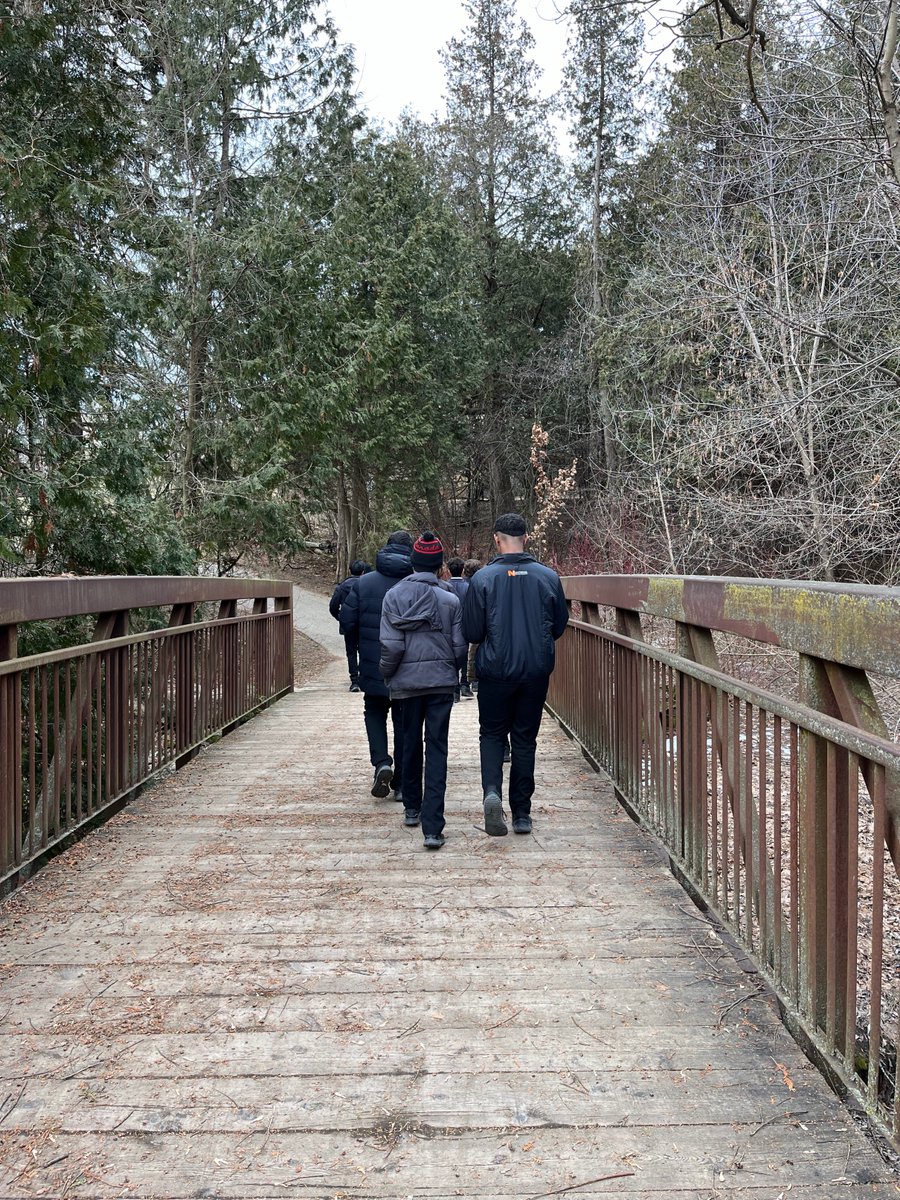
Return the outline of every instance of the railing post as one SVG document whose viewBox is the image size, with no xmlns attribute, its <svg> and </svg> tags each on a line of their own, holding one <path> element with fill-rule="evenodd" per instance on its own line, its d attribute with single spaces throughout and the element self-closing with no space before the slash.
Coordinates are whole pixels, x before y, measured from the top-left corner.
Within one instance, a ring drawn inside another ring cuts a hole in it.
<svg viewBox="0 0 900 1200">
<path fill-rule="evenodd" d="M 846 991 L 846 917 L 848 901 L 848 811 L 848 757 L 845 751 L 806 731 L 799 740 L 799 793 L 802 944 L 807 951 L 801 966 L 802 995 L 814 1025 L 825 1030 L 830 988 L 838 999 L 836 1033 L 842 1044 L 845 1023 L 844 998 Z M 840 717 L 823 660 L 801 653 L 799 667 L 800 703 L 831 716 Z M 837 920 L 828 921 L 829 901 Z M 829 863 L 829 843 L 835 860 Z"/>
<path fill-rule="evenodd" d="M 276 612 L 287 612 L 288 616 L 278 622 L 278 637 L 283 639 L 285 654 L 278 655 L 276 650 L 276 663 L 281 663 L 281 673 L 279 677 L 280 688 L 294 689 L 294 628 L 293 605 L 293 588 L 289 594 L 275 599 L 274 607 Z"/>
<path fill-rule="evenodd" d="M 253 693 L 253 705 L 257 704 L 260 697 L 265 691 L 266 645 L 266 630 L 267 622 L 260 621 L 253 623 L 250 641 L 251 649 L 251 674 Z M 253 601 L 253 615 L 265 615 L 268 610 L 268 598 L 258 598 Z"/>
<path fill-rule="evenodd" d="M 194 636 L 190 628 L 194 622 L 195 606 L 192 602 L 173 606 L 169 624 L 170 628 L 185 628 L 185 633 L 175 637 L 175 662 L 174 667 L 176 734 L 176 768 L 180 768 L 195 756 L 196 750 L 193 746 L 195 739 L 195 652 Z"/>
<path fill-rule="evenodd" d="M 638 675 L 632 651 L 620 646 L 615 651 L 614 705 L 616 730 L 616 782 L 624 794 L 634 798 L 641 771 L 640 746 L 643 728 Z M 635 641 L 643 641 L 640 612 L 616 607 L 615 614 L 617 632 Z"/>
<path fill-rule="evenodd" d="M 104 730 L 106 755 L 105 764 L 106 799 L 111 799 L 124 790 L 129 776 L 128 732 L 131 688 L 128 676 L 128 647 L 105 653 L 106 708 L 104 713 L 102 701 L 103 671 L 98 661 L 97 668 L 98 728 Z M 93 637 L 94 641 L 99 642 L 127 636 L 129 632 L 130 610 L 118 610 L 99 614 Z M 57 770 L 62 771 L 63 763 L 61 759 Z M 55 786 L 48 795 L 57 792 Z"/>
<path fill-rule="evenodd" d="M 235 626 L 227 626 L 220 631 L 222 642 L 222 678 L 220 684 L 221 710 L 221 724 L 226 734 L 233 728 L 234 716 L 238 710 L 237 687 L 239 662 L 238 645 L 238 632 Z M 237 617 L 237 601 L 233 599 L 221 601 L 218 612 L 218 620 L 231 620 Z"/>
<path fill-rule="evenodd" d="M 5 874 L 21 862 L 22 840 L 22 707 L 21 674 L 16 672 L 0 678 L 0 873 Z M 0 661 L 8 661 L 17 657 L 17 625 L 0 625 Z"/>
<path fill-rule="evenodd" d="M 849 882 L 849 821 L 857 821 L 857 813 L 849 814 L 849 757 L 846 751 L 807 731 L 800 740 L 799 773 L 801 892 L 801 917 L 807 956 L 802 968 L 803 989 L 810 1014 L 818 1027 L 826 1031 L 839 1049 L 844 1049 L 846 1018 Z M 832 665 L 811 655 L 800 654 L 800 702 L 832 717 L 845 720 L 829 677 Z"/>
</svg>

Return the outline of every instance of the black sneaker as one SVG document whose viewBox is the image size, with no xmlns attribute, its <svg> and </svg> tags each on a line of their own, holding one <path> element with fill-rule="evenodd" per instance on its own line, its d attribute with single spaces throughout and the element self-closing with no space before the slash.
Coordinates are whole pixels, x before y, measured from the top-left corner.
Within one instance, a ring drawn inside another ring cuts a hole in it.
<svg viewBox="0 0 900 1200">
<path fill-rule="evenodd" d="M 503 763 L 507 764 L 511 763 L 511 750 L 509 745 L 507 744 L 504 750 L 503 759 Z"/>
<path fill-rule="evenodd" d="M 385 798 L 390 790 L 390 785 L 392 774 L 392 767 L 386 763 L 376 768 L 373 785 L 371 791 L 372 796 L 378 798 Z"/>
<path fill-rule="evenodd" d="M 485 832 L 491 836 L 507 836 L 508 830 L 503 813 L 501 797 L 495 792 L 488 792 L 484 799 Z"/>
<path fill-rule="evenodd" d="M 512 824 L 513 832 L 517 834 L 530 834 L 532 831 L 532 822 L 529 816 L 521 816 L 513 819 Z"/>
<path fill-rule="evenodd" d="M 394 802 L 403 803 L 403 795 L 402 790 L 398 789 L 394 789 L 393 800 Z"/>
<path fill-rule="evenodd" d="M 424 847 L 429 850 L 436 850 L 441 848 L 445 842 L 444 834 L 427 834 L 424 838 Z"/>
<path fill-rule="evenodd" d="M 458 687 L 454 689 L 453 698 L 454 703 L 459 702 L 461 697 L 461 689 Z"/>
<path fill-rule="evenodd" d="M 472 689 L 467 683 L 461 686 L 459 694 L 462 699 L 474 699 L 474 693 Z"/>
<path fill-rule="evenodd" d="M 420 822 L 420 811 L 407 808 L 404 811 L 404 825 L 408 827 L 417 827 Z"/>
<path fill-rule="evenodd" d="M 362 690 L 358 683 L 352 681 L 348 690 L 352 693 L 360 693 Z"/>
</svg>

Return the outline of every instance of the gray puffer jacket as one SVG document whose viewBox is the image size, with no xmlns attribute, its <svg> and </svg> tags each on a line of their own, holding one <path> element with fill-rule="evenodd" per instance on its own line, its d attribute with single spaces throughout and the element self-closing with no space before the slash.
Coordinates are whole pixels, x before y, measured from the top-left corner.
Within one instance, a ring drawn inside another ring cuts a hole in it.
<svg viewBox="0 0 900 1200">
<path fill-rule="evenodd" d="M 459 667 L 466 661 L 467 645 L 462 635 L 460 602 L 448 585 L 438 579 L 434 572 L 414 572 L 386 593 L 383 604 L 380 631 L 380 670 L 393 699 L 425 692 L 449 692 L 457 686 Z"/>
</svg>

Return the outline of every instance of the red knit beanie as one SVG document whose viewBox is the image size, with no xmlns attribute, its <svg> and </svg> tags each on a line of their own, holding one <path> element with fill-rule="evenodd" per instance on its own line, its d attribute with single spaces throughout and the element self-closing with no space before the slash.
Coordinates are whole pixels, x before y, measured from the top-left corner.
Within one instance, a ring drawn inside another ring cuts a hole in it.
<svg viewBox="0 0 900 1200">
<path fill-rule="evenodd" d="M 436 534 L 426 529 L 414 543 L 411 558 L 413 569 L 437 572 L 443 564 L 444 547 Z"/>
</svg>

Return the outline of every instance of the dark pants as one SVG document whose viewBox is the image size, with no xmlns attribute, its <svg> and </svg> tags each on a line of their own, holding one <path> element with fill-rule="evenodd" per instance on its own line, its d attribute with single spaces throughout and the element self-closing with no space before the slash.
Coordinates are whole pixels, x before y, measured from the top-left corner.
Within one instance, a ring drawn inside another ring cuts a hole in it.
<svg viewBox="0 0 900 1200">
<path fill-rule="evenodd" d="M 348 665 L 349 676 L 352 683 L 358 683 L 359 665 L 359 642 L 358 635 L 354 634 L 344 634 L 346 656 Z"/>
<path fill-rule="evenodd" d="M 402 789 L 403 725 L 403 710 L 405 701 L 391 701 L 388 697 L 367 693 L 364 697 L 364 718 L 370 753 L 370 760 L 374 769 L 385 764 L 394 766 L 393 786 L 396 791 Z M 393 758 L 388 750 L 387 719 L 389 710 L 391 714 L 393 727 Z"/>
<path fill-rule="evenodd" d="M 508 802 L 513 818 L 530 815 L 531 799 L 535 788 L 534 775 L 536 743 L 549 683 L 548 678 L 524 682 L 504 682 L 488 679 L 479 679 L 478 695 L 482 784 L 484 792 L 493 791 L 502 796 L 503 758 L 507 735 L 510 741 L 511 759 Z"/>
<path fill-rule="evenodd" d="M 444 827 L 444 802 L 447 774 L 449 725 L 453 702 L 453 694 L 424 694 L 403 699 L 403 807 L 420 812 L 423 835 L 440 834 Z M 423 785 L 423 749 L 424 753 L 424 790 Z"/>
</svg>

